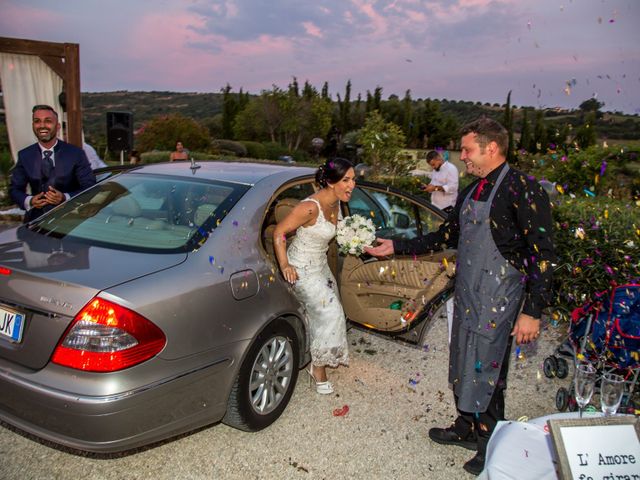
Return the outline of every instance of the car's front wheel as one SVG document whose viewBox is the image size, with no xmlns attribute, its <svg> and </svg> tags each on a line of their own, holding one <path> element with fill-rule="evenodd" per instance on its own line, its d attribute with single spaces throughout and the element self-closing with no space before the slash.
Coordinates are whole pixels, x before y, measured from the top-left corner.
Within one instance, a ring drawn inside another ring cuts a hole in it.
<svg viewBox="0 0 640 480">
<path fill-rule="evenodd" d="M 299 354 L 298 340 L 294 330 L 285 320 L 277 320 L 263 330 L 252 345 L 240 369 L 231 391 L 223 423 L 245 431 L 258 431 L 270 425 L 282 414 L 290 399 L 298 376 Z"/>
</svg>

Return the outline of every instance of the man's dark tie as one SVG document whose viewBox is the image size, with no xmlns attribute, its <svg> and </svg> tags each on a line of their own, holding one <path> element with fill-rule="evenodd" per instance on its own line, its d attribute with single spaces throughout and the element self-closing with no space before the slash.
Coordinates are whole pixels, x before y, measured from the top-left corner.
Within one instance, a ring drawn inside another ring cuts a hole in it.
<svg viewBox="0 0 640 480">
<path fill-rule="evenodd" d="M 53 152 L 49 150 L 43 151 L 42 173 L 43 181 L 47 180 L 51 177 L 54 167 L 53 162 L 51 157 Z"/>
<path fill-rule="evenodd" d="M 486 178 L 482 178 L 478 184 L 478 185 L 474 193 L 473 199 L 477 201 L 480 197 L 482 191 L 485 186 L 488 182 Z"/>
<path fill-rule="evenodd" d="M 52 157 L 53 152 L 49 150 L 44 150 L 43 155 L 41 171 L 41 191 L 46 192 L 49 186 L 53 184 L 54 174 L 54 166 L 53 162 Z"/>
</svg>

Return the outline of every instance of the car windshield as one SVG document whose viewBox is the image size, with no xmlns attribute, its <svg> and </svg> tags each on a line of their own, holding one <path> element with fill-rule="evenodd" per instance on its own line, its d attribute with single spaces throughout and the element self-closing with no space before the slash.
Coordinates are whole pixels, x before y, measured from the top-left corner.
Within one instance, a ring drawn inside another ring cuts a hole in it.
<svg viewBox="0 0 640 480">
<path fill-rule="evenodd" d="M 246 185 L 215 181 L 205 181 L 193 179 L 131 172 L 113 176 L 68 201 L 59 208 L 43 216 L 28 227 L 33 231 L 58 238 L 68 237 L 79 241 L 111 248 L 150 252 L 173 252 L 188 251 L 198 247 L 220 223 L 238 200 L 250 188 Z"/>
</svg>

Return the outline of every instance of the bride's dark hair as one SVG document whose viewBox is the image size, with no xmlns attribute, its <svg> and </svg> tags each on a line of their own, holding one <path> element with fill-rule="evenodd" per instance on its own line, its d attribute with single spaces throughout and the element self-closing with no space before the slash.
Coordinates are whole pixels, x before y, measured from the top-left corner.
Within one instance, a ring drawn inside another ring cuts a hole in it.
<svg viewBox="0 0 640 480">
<path fill-rule="evenodd" d="M 324 188 L 329 184 L 334 184 L 340 181 L 346 174 L 349 169 L 354 168 L 352 163 L 344 158 L 336 157 L 337 158 L 328 159 L 325 164 L 320 166 L 316 171 L 315 178 L 317 184 Z"/>
</svg>

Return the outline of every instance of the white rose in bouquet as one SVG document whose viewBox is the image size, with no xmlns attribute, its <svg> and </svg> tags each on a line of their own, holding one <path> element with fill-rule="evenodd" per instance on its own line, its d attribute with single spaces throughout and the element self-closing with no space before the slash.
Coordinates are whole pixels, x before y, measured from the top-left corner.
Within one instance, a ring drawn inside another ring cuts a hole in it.
<svg viewBox="0 0 640 480">
<path fill-rule="evenodd" d="M 338 244 L 340 253 L 345 254 L 350 254 L 360 256 L 363 252 L 365 247 L 371 246 L 375 239 L 375 227 L 371 219 L 366 218 L 358 214 L 354 214 L 343 219 L 338 222 L 336 239 Z"/>
</svg>

